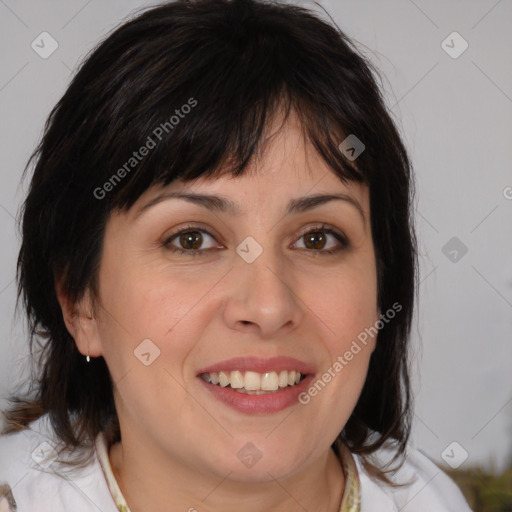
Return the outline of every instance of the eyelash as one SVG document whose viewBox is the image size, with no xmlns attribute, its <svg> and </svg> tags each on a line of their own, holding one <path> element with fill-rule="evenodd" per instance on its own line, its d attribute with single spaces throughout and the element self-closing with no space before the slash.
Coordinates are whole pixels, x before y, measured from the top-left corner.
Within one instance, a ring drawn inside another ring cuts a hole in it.
<svg viewBox="0 0 512 512">
<path fill-rule="evenodd" d="M 312 256 L 327 255 L 332 255 L 348 248 L 350 244 L 347 238 L 342 234 L 329 227 L 325 224 L 320 224 L 316 226 L 310 226 L 309 229 L 298 236 L 297 240 L 312 232 L 323 232 L 334 236 L 340 244 L 339 246 L 334 248 L 325 250 L 305 249 L 300 249 L 310 252 Z M 179 231 L 171 235 L 164 241 L 162 245 L 173 253 L 180 254 L 185 254 L 188 256 L 200 256 L 212 249 L 182 249 L 171 245 L 171 242 L 181 234 L 193 231 L 197 231 L 206 234 L 214 239 L 216 238 L 206 230 L 194 225 L 189 225 Z"/>
</svg>

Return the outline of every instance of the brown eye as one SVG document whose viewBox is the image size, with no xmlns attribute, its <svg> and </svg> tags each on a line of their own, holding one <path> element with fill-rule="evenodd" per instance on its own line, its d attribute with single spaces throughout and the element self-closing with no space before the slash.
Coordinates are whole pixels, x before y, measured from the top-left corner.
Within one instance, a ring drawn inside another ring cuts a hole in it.
<svg viewBox="0 0 512 512">
<path fill-rule="evenodd" d="M 212 249 L 219 248 L 213 235 L 205 230 L 192 227 L 188 227 L 173 234 L 163 242 L 163 246 L 173 252 L 180 254 L 194 256 L 202 255 Z"/>
<path fill-rule="evenodd" d="M 203 237 L 201 231 L 190 231 L 186 232 L 182 232 L 179 236 L 179 241 L 183 249 L 196 250 L 200 248 L 203 242 Z"/>
<path fill-rule="evenodd" d="M 305 244 L 308 249 L 322 249 L 325 247 L 327 239 L 325 235 L 322 231 L 311 231 L 304 236 Z"/>
<path fill-rule="evenodd" d="M 302 234 L 296 244 L 298 244 L 298 248 L 308 250 L 312 255 L 321 254 L 333 254 L 349 247 L 349 241 L 344 235 L 330 228 L 322 226 L 317 226 Z"/>
</svg>

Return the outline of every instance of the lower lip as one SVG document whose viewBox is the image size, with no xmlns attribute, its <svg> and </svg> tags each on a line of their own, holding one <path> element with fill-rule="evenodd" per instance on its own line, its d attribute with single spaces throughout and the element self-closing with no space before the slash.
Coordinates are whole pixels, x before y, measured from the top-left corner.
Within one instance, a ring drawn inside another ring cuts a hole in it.
<svg viewBox="0 0 512 512">
<path fill-rule="evenodd" d="M 238 392 L 229 387 L 223 387 L 209 383 L 198 377 L 204 387 L 218 399 L 237 411 L 248 414 L 267 414 L 277 412 L 298 403 L 298 396 L 308 388 L 314 376 L 309 374 L 297 385 L 280 389 L 274 392 L 258 395 L 247 394 Z"/>
</svg>

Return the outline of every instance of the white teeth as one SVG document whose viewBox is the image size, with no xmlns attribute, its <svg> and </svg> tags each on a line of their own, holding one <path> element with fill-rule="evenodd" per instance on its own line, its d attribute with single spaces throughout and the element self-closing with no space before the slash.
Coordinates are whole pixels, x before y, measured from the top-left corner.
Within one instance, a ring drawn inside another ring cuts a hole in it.
<svg viewBox="0 0 512 512">
<path fill-rule="evenodd" d="M 284 370 L 279 373 L 278 382 L 279 387 L 287 387 L 288 385 L 288 372 L 285 370 Z"/>
<path fill-rule="evenodd" d="M 256 394 L 277 391 L 278 389 L 299 384 L 303 376 L 300 372 L 293 370 L 283 370 L 278 373 L 274 371 L 266 372 L 261 374 L 256 372 L 250 371 L 243 372 L 238 370 L 233 371 L 222 371 L 202 374 L 201 377 L 207 382 L 224 387 L 230 386 L 231 388 L 243 393 Z"/>
<path fill-rule="evenodd" d="M 243 374 L 239 371 L 233 371 L 231 372 L 230 383 L 231 387 L 235 389 L 239 389 L 244 387 L 244 378 Z"/>
<path fill-rule="evenodd" d="M 223 371 L 222 371 L 220 372 L 219 373 L 219 382 L 221 387 L 227 387 L 230 382 L 230 378 L 229 374 Z"/>
<path fill-rule="evenodd" d="M 261 380 L 261 388 L 262 390 L 271 391 L 276 391 L 278 388 L 278 377 L 276 372 L 268 372 L 263 375 L 263 376 Z"/>
<path fill-rule="evenodd" d="M 251 371 L 247 371 L 246 373 L 245 371 L 244 382 L 244 388 L 247 390 L 260 390 L 261 388 L 261 378 L 260 374 Z"/>
</svg>

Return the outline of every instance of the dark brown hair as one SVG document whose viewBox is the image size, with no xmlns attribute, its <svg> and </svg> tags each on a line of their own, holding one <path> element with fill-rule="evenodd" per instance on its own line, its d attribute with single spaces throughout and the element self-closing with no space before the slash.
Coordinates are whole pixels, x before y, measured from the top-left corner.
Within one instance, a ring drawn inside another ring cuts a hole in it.
<svg viewBox="0 0 512 512">
<path fill-rule="evenodd" d="M 377 266 L 379 308 L 384 312 L 397 302 L 403 309 L 379 331 L 377 345 L 371 357 L 367 379 L 355 409 L 333 446 L 336 452 L 341 441 L 363 457 L 365 466 L 377 477 L 387 482 L 386 473 L 367 458 L 389 439 L 397 447 L 396 457 L 404 454 L 410 431 L 411 401 L 407 351 L 417 284 L 417 249 L 412 217 L 413 179 L 409 159 L 398 132 L 384 104 L 375 73 L 369 62 L 334 23 L 298 6 L 253 0 L 178 0 L 145 10 L 116 29 L 86 58 L 46 122 L 44 135 L 25 170 L 35 164 L 28 194 L 21 212 L 22 244 L 18 260 L 18 304 L 21 298 L 30 324 L 30 346 L 37 364 L 37 374 L 22 397 L 12 398 L 12 407 L 6 412 L 7 432 L 18 431 L 47 412 L 58 437 L 69 447 L 86 447 L 101 430 L 114 442 L 120 435 L 109 372 L 102 356 L 87 364 L 66 328 L 56 293 L 57 278 L 72 302 L 78 301 L 89 288 L 97 298 L 97 274 L 106 222 L 113 210 L 128 210 L 148 187 L 207 176 L 218 176 L 227 170 L 240 176 L 261 145 L 265 128 L 281 106 L 298 113 L 306 136 L 340 179 L 369 185 L 371 220 Z M 355 134 L 366 146 L 355 165 L 338 147 L 346 135 Z M 158 143 L 135 165 L 125 167 L 135 151 L 155 138 L 155 128 L 160 127 Z"/>
</svg>

